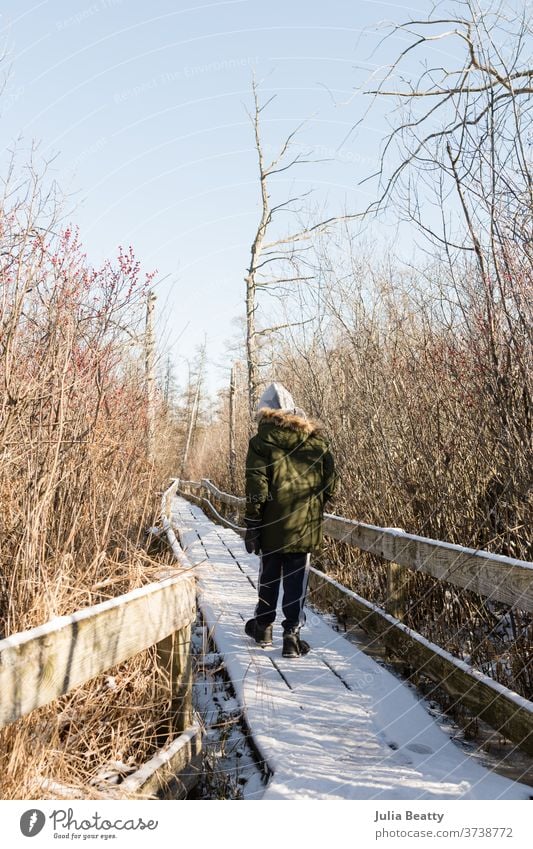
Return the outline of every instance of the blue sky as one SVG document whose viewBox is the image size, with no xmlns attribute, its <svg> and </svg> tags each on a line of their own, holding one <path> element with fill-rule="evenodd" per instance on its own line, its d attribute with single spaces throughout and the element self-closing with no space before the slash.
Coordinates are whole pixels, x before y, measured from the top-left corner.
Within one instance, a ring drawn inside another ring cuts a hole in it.
<svg viewBox="0 0 533 849">
<path fill-rule="evenodd" d="M 430 3 L 418 0 L 411 6 L 395 3 L 336 0 L 318 4 L 295 0 L 230 0 L 223 2 L 100 0 L 25 2 L 4 0 L 0 22 L 1 34 L 8 53 L 9 77 L 1 111 L 4 145 L 25 148 L 36 138 L 43 157 L 55 156 L 52 172 L 70 196 L 70 219 L 80 226 L 83 241 L 93 262 L 115 255 L 118 244 L 133 245 L 144 268 L 159 270 L 157 321 L 161 340 L 171 351 L 178 379 L 182 382 L 187 372 L 185 362 L 207 335 L 211 388 L 226 382 L 229 365 L 223 343 L 235 333 L 234 317 L 243 314 L 244 272 L 259 211 L 257 168 L 252 129 L 245 109 L 251 105 L 251 78 L 255 72 L 265 98 L 277 94 L 264 117 L 265 143 L 270 150 L 303 119 L 309 119 L 298 143 L 330 161 L 302 168 L 278 182 L 279 199 L 291 189 L 314 189 L 313 201 L 329 212 L 361 208 L 371 197 L 357 182 L 375 169 L 377 149 L 385 131 L 383 115 L 375 109 L 338 152 L 346 133 L 364 114 L 369 103 L 354 91 L 378 57 L 369 58 L 379 36 L 372 30 L 381 20 L 400 20 L 415 8 L 429 10 Z"/>
</svg>

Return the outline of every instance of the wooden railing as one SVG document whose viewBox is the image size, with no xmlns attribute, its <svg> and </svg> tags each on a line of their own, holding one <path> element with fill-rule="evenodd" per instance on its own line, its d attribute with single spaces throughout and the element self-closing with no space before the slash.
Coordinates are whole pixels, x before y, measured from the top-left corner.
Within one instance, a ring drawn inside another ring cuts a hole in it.
<svg viewBox="0 0 533 849">
<path fill-rule="evenodd" d="M 131 776 L 124 782 L 124 789 L 130 793 L 159 786 L 152 773 L 163 768 L 175 775 L 177 762 L 182 769 L 192 758 L 198 759 L 201 745 L 201 731 L 193 722 L 191 639 L 191 627 L 196 617 L 196 587 L 190 565 L 180 549 L 180 565 L 189 569 L 175 570 L 172 576 L 67 616 L 58 617 L 40 626 L 10 636 L 0 641 L 0 727 L 8 725 L 141 652 L 155 645 L 157 649 L 159 687 L 168 707 L 159 727 L 159 739 L 167 739 L 186 730 L 184 742 L 174 741 L 166 755 L 154 759 L 153 770 L 147 765 L 139 778 Z"/>
<path fill-rule="evenodd" d="M 460 546 L 407 533 L 398 528 L 383 528 L 325 513 L 323 529 L 327 536 L 378 556 L 397 565 L 430 575 L 459 587 L 468 589 L 480 595 L 533 613 L 533 563 Z M 239 497 L 223 492 L 207 479 L 200 481 L 182 481 L 179 485 L 182 489 L 187 486 L 204 492 L 239 512 L 243 512 L 246 501 L 244 497 Z M 208 497 L 200 495 L 200 500 L 213 510 Z M 228 523 L 243 534 L 245 529 L 233 523 Z M 219 518 L 224 519 L 216 509 Z"/>
<path fill-rule="evenodd" d="M 381 557 L 389 562 L 387 610 L 382 609 L 311 566 L 309 586 L 314 601 L 326 603 L 350 617 L 366 631 L 383 644 L 390 654 L 405 660 L 420 674 L 426 676 L 445 690 L 456 701 L 465 705 L 474 713 L 526 752 L 533 755 L 533 703 L 480 672 L 402 623 L 403 588 L 410 572 L 421 572 L 496 601 L 533 612 L 533 563 L 518 560 L 406 533 L 400 529 L 381 528 L 325 513 L 324 533 L 330 537 Z M 237 523 L 246 503 L 245 499 L 223 492 L 207 479 L 199 481 L 175 480 L 172 489 L 208 509 L 220 521 L 243 535 L 245 530 Z M 226 520 L 216 502 L 233 510 L 232 520 Z"/>
</svg>

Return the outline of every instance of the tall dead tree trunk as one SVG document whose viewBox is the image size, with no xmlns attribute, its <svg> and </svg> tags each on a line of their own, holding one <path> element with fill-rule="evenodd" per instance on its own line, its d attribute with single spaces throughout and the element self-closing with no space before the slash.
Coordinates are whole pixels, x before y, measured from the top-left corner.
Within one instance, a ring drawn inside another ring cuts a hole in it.
<svg viewBox="0 0 533 849">
<path fill-rule="evenodd" d="M 267 235 L 275 214 L 280 211 L 296 212 L 295 205 L 304 200 L 309 191 L 271 206 L 269 188 L 270 178 L 276 174 L 287 171 L 296 165 L 316 161 L 308 158 L 309 154 L 297 153 L 292 155 L 293 140 L 301 125 L 291 132 L 280 146 L 278 154 L 268 165 L 265 161 L 261 134 L 260 117 L 265 108 L 271 103 L 275 96 L 260 105 L 257 84 L 254 79 L 252 86 L 255 113 L 249 115 L 254 128 L 255 144 L 258 158 L 261 200 L 261 215 L 251 247 L 250 261 L 245 278 L 246 288 L 246 344 L 248 391 L 248 402 L 251 428 L 258 397 L 258 389 L 260 381 L 260 369 L 259 356 L 262 337 L 287 327 L 300 326 L 305 322 L 291 322 L 259 329 L 256 320 L 259 290 L 274 286 L 278 289 L 300 282 L 313 280 L 313 276 L 303 276 L 296 271 L 296 254 L 302 242 L 310 239 L 315 233 L 326 230 L 331 224 L 355 217 L 350 215 L 336 216 L 271 241 L 267 241 Z M 281 273 L 276 276 L 262 270 L 273 264 L 281 268 Z"/>
<path fill-rule="evenodd" d="M 235 494 L 237 486 L 237 477 L 236 473 L 237 465 L 236 442 L 236 410 L 235 406 L 236 386 L 236 369 L 234 365 L 231 370 L 229 393 L 229 468 L 230 488 L 232 493 Z"/>
<path fill-rule="evenodd" d="M 271 219 L 271 214 L 267 182 L 268 171 L 265 167 L 260 132 L 260 114 L 268 103 L 261 107 L 259 103 L 257 88 L 255 80 L 253 84 L 254 108 L 254 128 L 255 142 L 258 158 L 261 195 L 261 218 L 251 248 L 251 257 L 248 272 L 245 278 L 246 286 L 246 344 L 248 379 L 248 398 L 250 418 L 252 420 L 258 398 L 258 388 L 257 333 L 255 314 L 257 307 L 256 299 L 257 293 L 257 276 L 259 263 L 268 224 Z"/>
<path fill-rule="evenodd" d="M 198 421 L 201 395 L 201 389 L 203 378 L 206 353 L 205 343 L 201 351 L 196 386 L 193 399 L 189 412 L 189 417 L 186 440 L 181 466 L 180 477 L 184 478 L 187 470 L 187 466 L 194 437 Z"/>
<path fill-rule="evenodd" d="M 182 461 L 180 477 L 184 478 L 187 468 L 187 464 L 189 456 L 192 438 L 197 418 L 197 409 L 199 401 L 200 389 L 200 381 L 198 381 L 192 405 L 190 410 L 186 441 Z"/>
<path fill-rule="evenodd" d="M 147 408 L 147 452 L 150 462 L 153 462 L 154 458 L 155 420 L 155 347 L 154 314 L 156 296 L 151 289 L 147 295 L 146 314 L 145 337 L 145 373 Z"/>
</svg>

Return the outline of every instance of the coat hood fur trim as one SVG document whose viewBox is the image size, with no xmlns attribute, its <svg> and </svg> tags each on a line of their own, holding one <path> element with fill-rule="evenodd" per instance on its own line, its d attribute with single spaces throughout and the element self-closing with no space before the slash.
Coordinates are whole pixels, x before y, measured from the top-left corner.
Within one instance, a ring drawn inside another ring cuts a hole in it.
<svg viewBox="0 0 533 849">
<path fill-rule="evenodd" d="M 278 409 L 274 410 L 263 406 L 257 413 L 256 418 L 259 424 L 263 421 L 268 421 L 279 427 L 295 431 L 303 432 L 309 435 L 320 432 L 322 429 L 321 425 L 317 422 L 289 412 Z"/>
</svg>

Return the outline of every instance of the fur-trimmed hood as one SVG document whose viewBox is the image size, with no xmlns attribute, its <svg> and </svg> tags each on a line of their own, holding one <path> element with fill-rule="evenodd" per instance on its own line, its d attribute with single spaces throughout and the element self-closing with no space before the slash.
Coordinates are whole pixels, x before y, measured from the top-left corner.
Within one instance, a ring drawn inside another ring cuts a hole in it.
<svg viewBox="0 0 533 849">
<path fill-rule="evenodd" d="M 306 417 L 280 409 L 275 410 L 267 407 L 263 407 L 258 410 L 256 417 L 259 425 L 264 422 L 268 422 L 275 426 L 285 429 L 305 434 L 308 436 L 315 433 L 321 433 L 323 427 L 317 422 L 306 418 Z"/>
<path fill-rule="evenodd" d="M 319 550 L 321 544 L 324 505 L 334 495 L 336 484 L 335 468 L 327 437 L 317 432 L 319 424 L 300 414 L 299 408 L 277 409 L 260 404 L 258 411 L 258 432 L 250 438 L 246 461 L 246 517 L 260 526 L 260 544 L 262 552 L 310 552 Z"/>
</svg>

